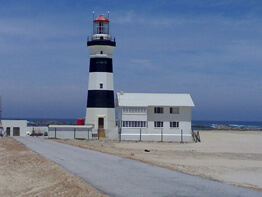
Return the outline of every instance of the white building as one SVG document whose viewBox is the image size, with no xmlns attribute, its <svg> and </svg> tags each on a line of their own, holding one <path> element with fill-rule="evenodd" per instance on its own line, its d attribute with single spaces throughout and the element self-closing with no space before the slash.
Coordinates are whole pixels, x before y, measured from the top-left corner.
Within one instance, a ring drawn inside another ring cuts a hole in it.
<svg viewBox="0 0 262 197">
<path fill-rule="evenodd" d="M 26 136 L 28 130 L 27 125 L 27 120 L 1 120 L 3 128 L 2 134 L 4 134 L 8 136 Z"/>
<path fill-rule="evenodd" d="M 139 93 L 125 93 L 121 92 L 117 94 L 117 98 L 116 105 L 118 108 L 118 113 L 119 127 L 121 131 L 121 140 L 128 140 L 159 141 L 181 141 L 181 136 L 183 141 L 192 141 L 191 128 L 191 110 L 194 104 L 189 94 L 161 94 Z"/>
</svg>

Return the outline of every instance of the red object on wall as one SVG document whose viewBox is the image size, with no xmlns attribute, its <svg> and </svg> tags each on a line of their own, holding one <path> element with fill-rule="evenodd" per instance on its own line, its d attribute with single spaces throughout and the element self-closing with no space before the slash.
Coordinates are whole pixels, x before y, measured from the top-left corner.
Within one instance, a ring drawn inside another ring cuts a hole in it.
<svg viewBox="0 0 262 197">
<path fill-rule="evenodd" d="M 84 125 L 84 119 L 80 118 L 78 119 L 77 120 L 77 125 Z"/>
</svg>

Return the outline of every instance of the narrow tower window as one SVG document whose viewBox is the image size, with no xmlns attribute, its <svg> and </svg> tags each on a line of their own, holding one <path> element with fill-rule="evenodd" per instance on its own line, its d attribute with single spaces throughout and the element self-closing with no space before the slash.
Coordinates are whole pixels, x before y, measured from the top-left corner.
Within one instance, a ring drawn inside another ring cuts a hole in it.
<svg viewBox="0 0 262 197">
<path fill-rule="evenodd" d="M 103 54 L 103 51 L 100 51 L 100 54 Z"/>
<path fill-rule="evenodd" d="M 103 89 L 103 83 L 100 83 L 100 89 Z"/>
</svg>

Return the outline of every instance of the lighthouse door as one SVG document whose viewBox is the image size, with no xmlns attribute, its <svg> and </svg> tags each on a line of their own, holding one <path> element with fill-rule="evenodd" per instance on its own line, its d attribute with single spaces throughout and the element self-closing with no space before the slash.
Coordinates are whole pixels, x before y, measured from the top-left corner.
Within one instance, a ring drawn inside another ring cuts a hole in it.
<svg viewBox="0 0 262 197">
<path fill-rule="evenodd" d="M 104 118 L 98 118 L 98 128 L 100 129 L 104 129 Z"/>
<path fill-rule="evenodd" d="M 104 122 L 104 118 L 99 117 L 98 120 L 98 136 L 101 137 L 105 137 Z"/>
</svg>

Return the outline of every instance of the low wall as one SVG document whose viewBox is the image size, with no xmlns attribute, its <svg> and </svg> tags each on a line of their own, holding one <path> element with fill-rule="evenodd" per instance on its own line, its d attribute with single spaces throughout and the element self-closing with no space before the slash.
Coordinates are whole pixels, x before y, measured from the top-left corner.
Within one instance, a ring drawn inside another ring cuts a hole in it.
<svg viewBox="0 0 262 197">
<path fill-rule="evenodd" d="M 180 141 L 187 142 L 191 142 L 193 141 L 192 134 L 186 133 L 181 132 L 180 128 L 172 131 L 169 129 L 153 129 L 147 130 L 149 129 L 139 129 L 121 128 L 120 131 L 121 131 L 119 135 L 120 135 L 121 140 L 125 140 L 142 141 L 171 141 L 182 142 Z"/>
<path fill-rule="evenodd" d="M 89 126 L 81 126 L 73 125 L 75 126 L 69 125 L 50 125 L 48 128 L 48 138 L 52 138 L 67 139 L 75 139 L 79 138 L 84 139 L 92 139 L 92 128 Z"/>
</svg>

